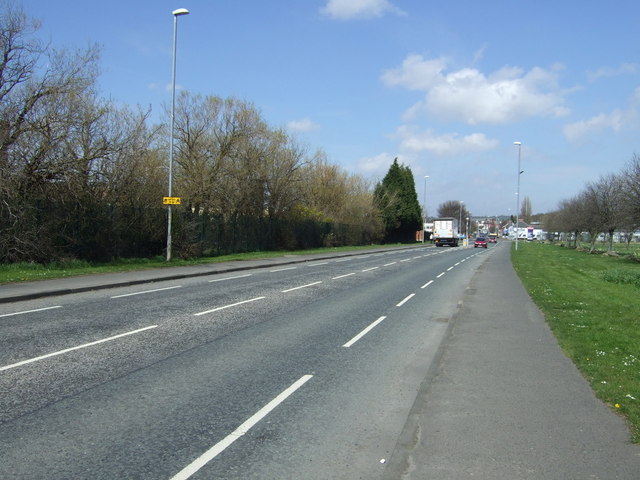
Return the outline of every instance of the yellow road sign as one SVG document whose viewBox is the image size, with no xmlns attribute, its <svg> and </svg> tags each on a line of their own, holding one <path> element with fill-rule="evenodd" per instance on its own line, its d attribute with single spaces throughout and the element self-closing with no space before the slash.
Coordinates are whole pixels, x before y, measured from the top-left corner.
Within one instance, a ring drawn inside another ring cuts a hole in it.
<svg viewBox="0 0 640 480">
<path fill-rule="evenodd" d="M 180 205 L 181 203 L 181 197 L 163 197 L 163 204 L 166 205 Z"/>
</svg>

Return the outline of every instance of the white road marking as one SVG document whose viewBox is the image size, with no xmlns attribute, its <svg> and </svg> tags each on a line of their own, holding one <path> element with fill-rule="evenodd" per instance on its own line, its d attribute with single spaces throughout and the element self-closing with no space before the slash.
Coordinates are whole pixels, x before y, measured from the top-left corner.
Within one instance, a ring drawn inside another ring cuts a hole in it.
<svg viewBox="0 0 640 480">
<path fill-rule="evenodd" d="M 37 357 L 12 364 L 6 366 L 0 367 L 0 371 L 6 370 L 45 359 L 74 351 L 110 341 L 127 336 L 158 327 L 158 324 L 146 327 L 100 340 L 69 348 Z"/>
<path fill-rule="evenodd" d="M 322 281 L 318 281 L 312 283 L 300 286 L 285 290 L 284 290 L 280 293 L 287 293 L 296 290 L 309 287 L 312 286 L 322 283 Z"/>
<path fill-rule="evenodd" d="M 373 267 L 366 269 L 362 270 L 362 272 L 366 272 L 374 270 L 380 268 L 378 267 Z"/>
<path fill-rule="evenodd" d="M 421 289 L 423 289 L 427 287 L 433 283 L 434 283 L 434 280 L 430 280 L 430 281 L 426 283 L 426 284 L 421 287 Z"/>
<path fill-rule="evenodd" d="M 261 297 L 257 297 L 252 299 L 246 300 L 223 306 L 212 309 L 194 314 L 195 316 L 199 316 L 211 313 L 229 308 L 240 305 L 253 302 L 259 300 L 266 298 L 267 297 L 262 296 Z"/>
<path fill-rule="evenodd" d="M 355 273 L 349 273 L 347 274 L 346 274 L 334 277 L 331 279 L 334 280 L 339 279 L 350 276 L 355 275 Z"/>
<path fill-rule="evenodd" d="M 318 262 L 320 263 L 316 263 L 307 265 L 308 267 L 312 267 L 326 265 L 330 262 Z"/>
<path fill-rule="evenodd" d="M 343 259 L 339 259 L 335 260 L 336 263 L 350 261 L 353 259 L 351 258 L 345 258 Z"/>
<path fill-rule="evenodd" d="M 251 274 L 245 274 L 243 275 L 234 276 L 230 277 L 226 277 L 218 279 L 214 279 L 207 281 L 210 283 L 236 279 L 248 277 L 253 275 Z"/>
<path fill-rule="evenodd" d="M 446 272 L 443 272 L 439 274 L 436 278 L 439 278 L 446 274 Z"/>
<path fill-rule="evenodd" d="M 395 262 L 391 262 L 383 265 L 385 267 L 393 265 L 397 263 L 398 262 L 393 261 Z"/>
<path fill-rule="evenodd" d="M 216 457 L 237 440 L 246 433 L 261 420 L 313 377 L 313 375 L 304 375 L 258 411 L 230 434 L 212 447 L 181 471 L 171 478 L 171 480 L 187 480 L 209 462 Z"/>
<path fill-rule="evenodd" d="M 268 272 L 273 273 L 290 270 L 297 269 L 297 267 L 285 267 L 287 268 L 283 268 L 271 270 Z"/>
<path fill-rule="evenodd" d="M 352 346 L 354 344 L 371 330 L 386 318 L 386 316 L 382 316 L 368 326 L 354 337 L 348 342 L 343 345 L 343 347 L 348 348 Z"/>
<path fill-rule="evenodd" d="M 414 296 L 415 296 L 415 293 L 413 293 L 409 295 L 399 303 L 395 306 L 399 307 L 403 305 Z"/>
<path fill-rule="evenodd" d="M 452 266 L 448 268 L 447 271 L 451 271 L 454 267 Z"/>
<path fill-rule="evenodd" d="M 410 258 L 406 259 L 400 260 L 401 264 L 403 262 L 407 262 L 412 260 L 413 259 Z"/>
<path fill-rule="evenodd" d="M 52 309 L 62 308 L 62 306 L 53 306 L 49 307 L 46 307 L 37 309 L 22 311 L 0 315 L 0 317 L 7 317 L 11 316 L 24 314 L 37 312 L 44 311 Z"/>
<path fill-rule="evenodd" d="M 182 288 L 182 285 L 177 285 L 179 286 L 175 286 L 148 290 L 136 292 L 126 294 L 118 295 L 110 297 L 112 299 L 145 294 L 150 293 L 161 291 L 169 290 L 178 288 Z"/>
</svg>

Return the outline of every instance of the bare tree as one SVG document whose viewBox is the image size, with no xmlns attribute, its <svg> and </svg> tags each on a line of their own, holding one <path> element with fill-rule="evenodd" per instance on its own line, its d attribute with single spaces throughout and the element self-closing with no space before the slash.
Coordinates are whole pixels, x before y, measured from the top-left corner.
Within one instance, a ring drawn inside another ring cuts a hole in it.
<svg viewBox="0 0 640 480">
<path fill-rule="evenodd" d="M 462 202 L 455 200 L 451 200 L 444 202 L 438 206 L 438 217 L 452 217 L 460 220 L 461 218 L 462 223 L 459 228 L 461 232 L 466 234 L 467 232 L 466 218 L 471 218 L 471 213 L 467 210 L 466 205 Z"/>
</svg>

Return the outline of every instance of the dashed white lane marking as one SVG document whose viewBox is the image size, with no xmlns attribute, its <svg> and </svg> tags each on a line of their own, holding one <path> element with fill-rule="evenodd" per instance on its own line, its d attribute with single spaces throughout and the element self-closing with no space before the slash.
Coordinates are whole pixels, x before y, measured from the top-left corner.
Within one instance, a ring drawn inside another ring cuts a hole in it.
<svg viewBox="0 0 640 480">
<path fill-rule="evenodd" d="M 291 289 L 282 290 L 281 293 L 287 293 L 292 291 L 301 289 L 313 286 L 322 283 L 322 281 L 319 281 L 297 287 L 289 288 Z"/>
<path fill-rule="evenodd" d="M 173 480 L 186 480 L 221 453 L 228 447 L 245 434 L 261 420 L 313 377 L 313 375 L 304 375 L 267 404 L 221 441 L 217 443 L 185 468 L 170 479 Z"/>
<path fill-rule="evenodd" d="M 210 283 L 236 279 L 248 277 L 253 275 L 251 274 L 242 274 L 244 275 L 240 275 L 234 276 L 221 278 L 217 279 L 213 279 L 208 281 Z"/>
<path fill-rule="evenodd" d="M 11 316 L 24 314 L 37 312 L 49 310 L 53 309 L 62 308 L 62 306 L 52 306 L 50 307 L 46 307 L 42 308 L 23 311 L 5 314 L 0 315 L 0 317 L 7 317 Z"/>
<path fill-rule="evenodd" d="M 140 295 L 157 292 L 160 291 L 164 291 L 173 289 L 182 288 L 182 287 L 183 286 L 179 285 L 178 286 L 174 286 L 162 288 L 148 290 L 136 292 L 125 294 L 118 295 L 110 297 L 112 299 Z"/>
<path fill-rule="evenodd" d="M 339 276 L 333 277 L 332 280 L 340 279 L 343 278 L 348 277 L 356 274 L 355 273 L 355 272 L 351 273 L 345 274 Z"/>
<path fill-rule="evenodd" d="M 409 295 L 399 303 L 395 306 L 399 307 L 403 305 L 414 296 L 415 296 L 415 293 L 413 293 Z"/>
<path fill-rule="evenodd" d="M 343 345 L 343 347 L 348 348 L 352 346 L 354 344 L 365 335 L 386 318 L 386 316 L 382 316 L 368 326 L 354 337 L 348 342 Z"/>
<path fill-rule="evenodd" d="M 446 274 L 446 272 L 443 272 L 438 275 L 437 276 L 436 278 L 439 278 Z"/>
<path fill-rule="evenodd" d="M 35 362 L 81 349 L 107 342 L 127 336 L 133 335 L 150 329 L 157 328 L 159 325 L 154 325 L 124 333 L 103 339 L 77 346 L 69 348 L 37 357 L 12 364 L 6 366 L 0 367 L 0 371 L 6 370 L 27 364 Z"/>
<path fill-rule="evenodd" d="M 434 283 L 434 280 L 430 280 L 430 281 L 425 284 L 426 285 L 421 286 L 421 289 L 423 289 L 427 287 L 433 283 Z"/>
<path fill-rule="evenodd" d="M 255 298 L 243 301 L 238 302 L 231 304 L 218 307 L 205 311 L 193 314 L 196 316 L 199 316 L 230 308 L 236 306 L 260 300 L 265 298 L 267 297 L 261 296 Z"/>
</svg>

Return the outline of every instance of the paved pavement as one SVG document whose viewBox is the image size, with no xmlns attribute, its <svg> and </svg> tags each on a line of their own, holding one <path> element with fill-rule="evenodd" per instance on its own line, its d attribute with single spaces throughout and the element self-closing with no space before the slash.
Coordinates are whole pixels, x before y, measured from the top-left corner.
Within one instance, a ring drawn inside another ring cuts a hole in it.
<svg viewBox="0 0 640 480">
<path fill-rule="evenodd" d="M 427 375 L 393 454 L 387 461 L 384 479 L 520 479 L 612 479 L 640 480 L 640 445 L 629 444 L 629 431 L 623 419 L 596 398 L 588 384 L 559 348 L 542 315 L 529 298 L 510 263 L 508 245 L 494 247 L 478 271 L 472 276 L 450 334 L 441 346 L 439 366 Z M 337 255 L 324 254 L 151 270 L 5 285 L 0 286 L 0 302 L 202 275 L 318 260 Z"/>
<path fill-rule="evenodd" d="M 640 480 L 640 445 L 629 444 L 630 433 L 624 420 L 595 397 L 589 385 L 569 359 L 563 354 L 540 312 L 530 299 L 511 265 L 508 245 L 501 245 L 493 251 L 472 278 L 450 335 L 443 345 L 438 371 L 425 380 L 395 451 L 385 471 L 385 479 L 506 479 L 569 479 Z"/>
</svg>

